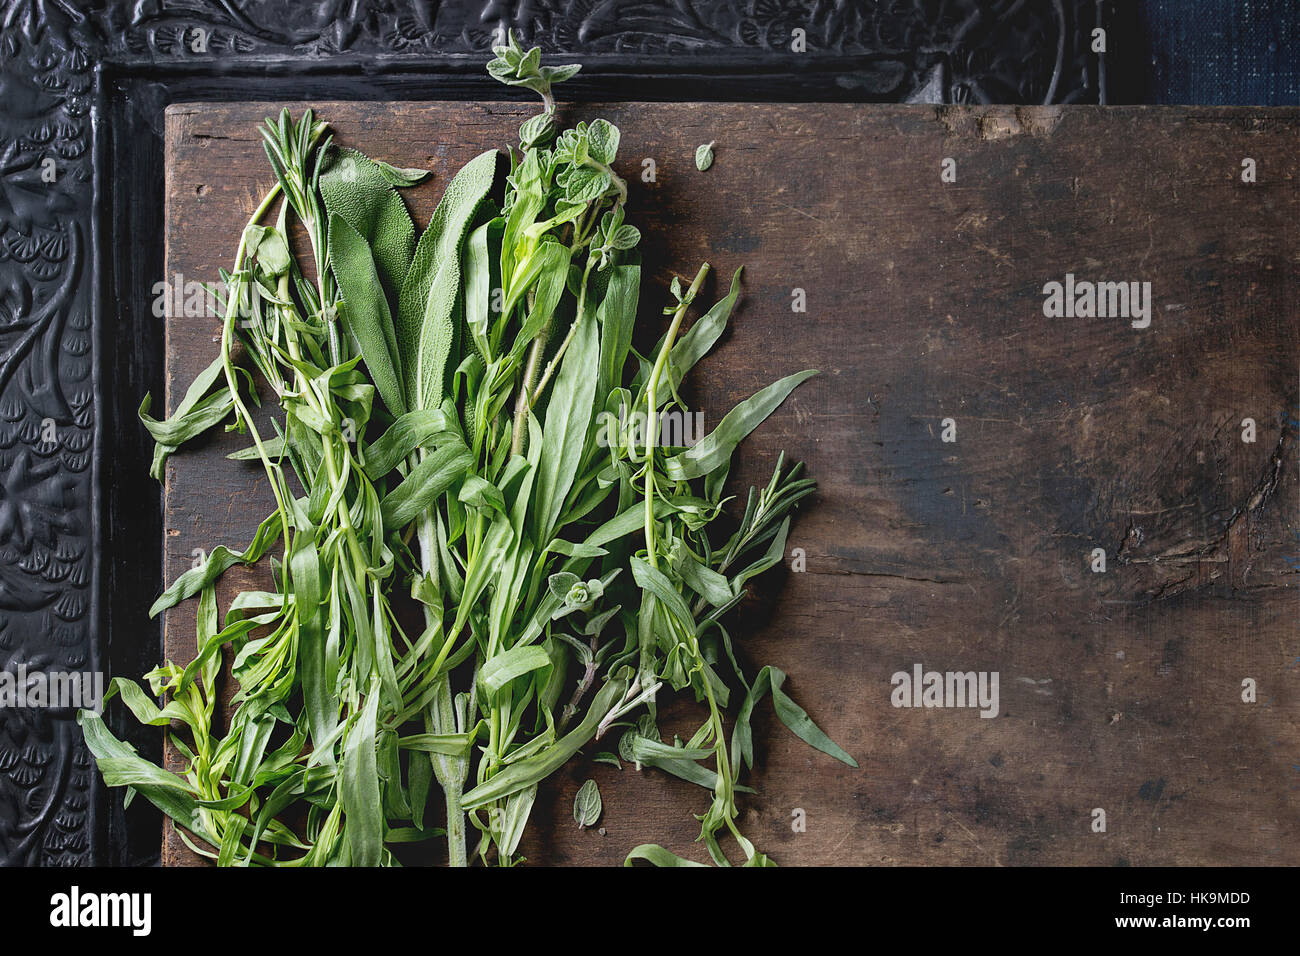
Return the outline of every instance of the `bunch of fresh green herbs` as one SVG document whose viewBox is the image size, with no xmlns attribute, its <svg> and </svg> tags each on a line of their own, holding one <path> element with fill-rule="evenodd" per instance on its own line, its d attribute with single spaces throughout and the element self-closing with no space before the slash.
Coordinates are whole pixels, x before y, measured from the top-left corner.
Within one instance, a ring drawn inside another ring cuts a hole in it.
<svg viewBox="0 0 1300 956">
<path fill-rule="evenodd" d="M 639 231 L 624 221 L 628 187 L 614 170 L 620 131 L 602 119 L 560 131 L 551 88 L 579 67 L 546 67 L 511 36 L 487 69 L 496 79 L 540 93 L 545 110 L 522 124 L 518 148 L 482 153 L 456 173 L 419 241 L 399 191 L 424 177 L 335 146 L 309 112 L 295 124 L 285 112 L 262 131 L 277 181 L 244 230 L 227 285 L 221 353 L 164 423 L 141 414 L 158 442 L 153 474 L 182 443 L 219 424 L 251 434 L 253 445 L 234 456 L 261 463 L 277 504 L 243 554 L 219 547 L 165 591 L 152 613 L 198 595 L 198 656 L 186 667 L 168 663 L 146 675 L 161 707 L 134 682 L 117 677 L 110 687 L 142 722 L 169 728 L 187 769 L 176 775 L 139 757 L 90 712 L 81 715 L 86 738 L 108 783 L 143 795 L 169 815 L 190 847 L 225 864 L 391 864 L 391 844 L 446 836 L 450 863 L 513 864 L 540 782 L 615 727 L 621 756 L 697 783 L 712 793 L 700 835 L 715 863 L 729 864 L 720 840 L 732 836 L 749 866 L 769 863 L 736 826 L 739 779 L 753 761 L 750 715 L 769 691 L 781 720 L 811 746 L 856 766 L 782 690 L 784 673 L 768 666 L 747 682 L 723 622 L 751 578 L 782 561 L 792 509 L 814 485 L 780 460 L 767 487 L 752 491 L 734 533 L 716 534 L 733 450 L 813 371 L 787 376 L 742 402 L 691 448 L 664 444 L 664 413 L 688 411 L 678 392 L 684 377 L 721 337 L 739 295 L 739 271 L 726 297 L 684 331 L 684 321 L 709 271 L 703 265 L 688 288 L 673 280 L 668 329 L 646 356 L 632 347 L 640 288 Z M 239 593 L 219 626 L 214 582 L 232 564 L 262 559 L 280 541 L 273 591 Z M 689 741 L 664 742 L 655 724 L 656 698 L 664 684 L 707 705 L 705 720 Z M 274 437 L 260 435 L 247 404 L 258 399 L 252 373 L 236 363 L 236 342 L 280 406 Z M 224 735 L 214 714 L 223 650 L 240 688 Z M 311 242 L 311 282 L 289 250 L 291 216 Z M 406 634 L 394 609 L 408 594 L 424 612 L 421 633 Z M 689 864 L 661 847 L 647 844 L 627 856 L 661 865 Z M 425 825 L 434 780 L 443 794 L 445 827 Z M 579 822 L 599 816 L 599 794 L 587 792 Z M 729 738 L 723 713 L 738 698 Z M 280 199 L 274 225 L 261 224 Z"/>
</svg>

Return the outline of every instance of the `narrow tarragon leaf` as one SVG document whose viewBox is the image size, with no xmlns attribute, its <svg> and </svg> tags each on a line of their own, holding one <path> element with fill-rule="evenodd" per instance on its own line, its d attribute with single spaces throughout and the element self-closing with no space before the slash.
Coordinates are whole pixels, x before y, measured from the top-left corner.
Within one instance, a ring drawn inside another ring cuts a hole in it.
<svg viewBox="0 0 1300 956">
<path fill-rule="evenodd" d="M 589 547 L 602 547 L 638 530 L 644 529 L 645 523 L 645 507 L 640 501 L 628 507 L 593 531 L 583 543 Z M 566 563 L 566 570 L 572 570 Z"/>
<path fill-rule="evenodd" d="M 263 440 L 263 449 L 269 459 L 278 459 L 284 452 L 286 446 L 282 437 L 277 436 Z M 229 454 L 225 457 L 230 460 L 243 461 L 261 461 L 262 450 L 254 445 Z"/>
<path fill-rule="evenodd" d="M 676 569 L 688 586 L 715 607 L 721 606 L 734 599 L 731 585 L 723 575 L 699 562 L 687 553 Z"/>
<path fill-rule="evenodd" d="M 629 688 L 626 680 L 611 677 L 595 696 L 583 721 L 569 733 L 541 752 L 511 765 L 464 795 L 462 803 L 465 809 L 472 810 L 522 790 L 539 782 L 560 767 L 594 736 L 600 724 L 609 713 L 623 698 Z"/>
<path fill-rule="evenodd" d="M 204 395 L 212 386 L 213 380 L 208 377 L 215 366 L 217 373 L 221 372 L 221 361 L 219 357 L 190 387 L 184 400 L 171 417 L 160 423 L 149 415 L 152 399 L 150 394 L 145 395 L 139 409 L 139 417 L 154 438 L 156 443 L 150 471 L 150 476 L 161 482 L 164 478 L 167 458 L 183 443 L 203 433 L 225 419 L 233 409 L 233 401 L 228 391 L 223 389 L 210 395 Z"/>
<path fill-rule="evenodd" d="M 141 723 L 152 726 L 167 726 L 171 720 L 177 719 L 189 722 L 191 716 L 180 703 L 173 701 L 160 708 L 156 702 L 135 682 L 125 678 L 113 678 L 104 696 L 103 703 L 107 703 L 114 695 L 119 695 L 130 711 Z"/>
<path fill-rule="evenodd" d="M 412 735 L 400 738 L 398 742 L 400 748 L 422 752 L 435 753 L 457 757 L 465 756 L 473 742 L 473 735 L 468 733 L 438 734 L 425 733 Z"/>
<path fill-rule="evenodd" d="M 546 203 L 542 180 L 541 150 L 529 150 L 513 175 L 514 199 L 507 216 L 502 238 L 501 265 L 501 274 L 508 303 L 520 295 L 522 290 L 516 288 L 516 270 L 529 251 L 524 232 L 532 226 Z"/>
<path fill-rule="evenodd" d="M 447 832 L 442 828 L 399 827 L 388 829 L 385 834 L 385 844 L 407 844 L 423 842 L 432 839 L 445 836 Z"/>
<path fill-rule="evenodd" d="M 376 755 L 376 730 L 379 695 L 377 682 L 372 682 L 364 704 L 354 724 L 345 735 L 340 794 L 346 821 L 346 833 L 351 853 L 351 865 L 372 867 L 380 865 L 383 841 L 383 820 Z"/>
<path fill-rule="evenodd" d="M 632 556 L 631 563 L 634 578 L 639 587 L 652 593 L 676 619 L 686 633 L 694 633 L 694 617 L 681 595 L 673 586 L 671 581 L 664 573 L 648 564 L 645 560 L 637 556 Z"/>
<path fill-rule="evenodd" d="M 237 563 L 255 563 L 280 536 L 282 527 L 280 516 L 278 512 L 265 519 L 259 527 L 252 541 L 241 555 L 222 545 L 213 549 L 199 566 L 183 573 L 167 588 L 150 609 L 149 616 L 153 617 L 162 611 L 175 605 L 199 592 L 203 587 L 213 582 L 227 569 Z"/>
<path fill-rule="evenodd" d="M 521 327 L 512 350 L 516 355 L 521 355 L 533 338 L 549 325 L 565 289 L 572 250 L 564 244 L 555 242 L 544 242 L 534 254 L 540 263 L 540 274 L 535 287 L 535 294 L 526 319 Z"/>
<path fill-rule="evenodd" d="M 857 761 L 833 741 L 816 725 L 805 711 L 781 690 L 786 674 L 772 666 L 771 671 L 771 687 L 774 705 L 777 715 L 786 727 L 811 746 L 854 768 L 858 767 Z"/>
<path fill-rule="evenodd" d="M 470 235 L 465 248 L 464 278 L 465 290 L 465 320 L 477 340 L 485 341 L 492 324 L 493 289 L 499 286 L 500 278 L 496 269 L 500 260 L 491 253 L 499 246 L 505 226 L 505 218 L 497 217 L 477 228 Z"/>
<path fill-rule="evenodd" d="M 221 421 L 228 415 L 232 407 L 230 396 L 224 390 L 200 399 L 162 422 L 150 417 L 152 398 L 147 393 L 139 408 L 139 417 L 157 443 L 176 446 L 195 437 Z"/>
<path fill-rule="evenodd" d="M 605 295 L 597 311 L 601 331 L 599 387 L 598 395 L 605 396 L 622 382 L 624 367 L 631 344 L 638 303 L 641 272 L 639 263 L 617 265 L 611 271 Z"/>
<path fill-rule="evenodd" d="M 816 374 L 816 370 L 805 370 L 785 377 L 761 390 L 740 403 L 726 415 L 715 430 L 694 446 L 665 462 L 665 473 L 674 481 L 688 480 L 704 476 L 728 463 L 737 445 L 755 428 L 771 414 L 799 384 Z"/>
<path fill-rule="evenodd" d="M 458 500 L 462 503 L 483 510 L 492 510 L 504 516 L 508 516 L 506 504 L 501 491 L 495 485 L 476 475 L 468 475 L 458 495 Z"/>
<path fill-rule="evenodd" d="M 742 764 L 752 767 L 754 759 L 751 726 L 751 716 L 756 705 L 771 689 L 777 714 L 786 727 L 811 746 L 854 768 L 859 767 L 854 758 L 832 741 L 792 699 L 781 690 L 787 675 L 775 667 L 765 666 L 759 672 L 738 713 L 732 739 L 731 763 L 737 770 Z"/>
<path fill-rule="evenodd" d="M 325 628 L 320 606 L 322 591 L 320 556 L 311 535 L 300 532 L 294 536 L 294 551 L 289 560 L 300 631 L 298 641 L 298 665 L 303 691 L 303 704 L 308 714 L 313 740 L 322 741 L 331 738 L 338 721 L 338 704 L 334 686 L 329 686 L 325 656 Z M 331 750 L 316 751 L 328 763 L 333 763 Z"/>
<path fill-rule="evenodd" d="M 384 477 L 416 449 L 437 443 L 435 439 L 442 435 L 455 435 L 443 410 L 421 409 L 409 412 L 394 421 L 379 439 L 364 447 L 365 471 L 372 481 Z"/>
<path fill-rule="evenodd" d="M 536 798 L 538 786 L 534 785 L 512 795 L 509 799 L 503 814 L 498 846 L 498 852 L 505 859 L 513 855 L 524 833 L 527 821 Z"/>
<path fill-rule="evenodd" d="M 655 761 L 698 761 L 708 759 L 714 752 L 712 748 L 690 748 L 674 746 L 638 733 L 633 735 L 630 744 L 631 760 L 640 763 L 649 763 Z"/>
<path fill-rule="evenodd" d="M 542 542 L 551 540 L 557 522 L 563 512 L 588 439 L 588 431 L 593 415 L 597 375 L 592 373 L 599 361 L 596 322 L 588 316 L 580 324 L 559 369 L 546 413 L 543 444 L 534 487 L 534 540 Z"/>
<path fill-rule="evenodd" d="M 630 867 L 638 860 L 642 860 L 651 864 L 656 867 L 678 867 L 707 868 L 706 865 L 681 857 L 656 844 L 642 844 L 630 851 L 624 862 L 624 867 Z"/>
<path fill-rule="evenodd" d="M 747 581 L 757 575 L 780 563 L 783 558 L 791 519 L 787 516 L 780 525 L 767 550 L 763 556 L 735 575 L 732 579 L 730 585 L 733 594 L 739 594 Z"/>
<path fill-rule="evenodd" d="M 82 728 L 88 749 L 94 755 L 108 786 L 128 786 L 142 795 L 169 817 L 184 827 L 203 834 L 197 803 L 191 790 L 183 779 L 152 764 L 140 757 L 133 748 L 116 738 L 107 728 L 100 716 L 92 711 L 83 710 L 78 713 L 77 719 Z"/>
<path fill-rule="evenodd" d="M 405 527 L 458 480 L 472 464 L 473 456 L 465 446 L 456 444 L 442 447 L 429 455 L 414 468 L 408 476 L 381 501 L 381 511 L 385 528 L 395 531 Z"/>
<path fill-rule="evenodd" d="M 725 329 L 739 296 L 742 268 L 738 268 L 734 274 L 727 296 L 718 302 L 703 316 L 698 319 L 673 347 L 670 354 L 669 371 L 671 387 L 674 391 L 686 375 L 704 355 L 710 351 Z"/>
<path fill-rule="evenodd" d="M 479 671 L 479 681 L 489 694 L 495 694 L 516 678 L 551 664 L 550 657 L 542 647 L 534 645 L 523 647 L 515 647 L 498 654 L 483 664 Z"/>
</svg>

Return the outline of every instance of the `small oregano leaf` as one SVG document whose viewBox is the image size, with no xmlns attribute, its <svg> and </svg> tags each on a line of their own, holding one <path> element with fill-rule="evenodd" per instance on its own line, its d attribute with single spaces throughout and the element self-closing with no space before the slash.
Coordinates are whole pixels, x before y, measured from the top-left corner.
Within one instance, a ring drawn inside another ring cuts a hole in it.
<svg viewBox="0 0 1300 956">
<path fill-rule="evenodd" d="M 603 809 L 601 796 L 595 780 L 589 779 L 580 788 L 575 798 L 574 807 L 574 819 L 580 829 L 594 825 L 598 820 Z"/>
<path fill-rule="evenodd" d="M 714 157 L 713 149 L 716 140 L 709 143 L 700 145 L 697 149 L 695 155 L 695 162 L 696 166 L 699 171 L 705 171 L 710 168 L 713 163 Z"/>
</svg>

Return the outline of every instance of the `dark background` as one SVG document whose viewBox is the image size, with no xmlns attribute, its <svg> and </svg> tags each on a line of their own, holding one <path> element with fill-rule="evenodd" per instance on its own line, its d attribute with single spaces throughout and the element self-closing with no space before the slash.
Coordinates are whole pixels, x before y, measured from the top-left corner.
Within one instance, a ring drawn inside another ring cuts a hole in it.
<svg viewBox="0 0 1300 956">
<path fill-rule="evenodd" d="M 1141 82 L 1132 101 L 1151 104 L 1244 105 L 1276 106 L 1297 104 L 1300 93 L 1300 8 L 1294 0 L 1142 0 L 1134 4 L 1143 42 L 1143 56 L 1140 66 Z"/>
<path fill-rule="evenodd" d="M 197 100 L 497 98 L 510 95 L 482 74 L 495 31 L 509 26 L 555 61 L 581 60 L 585 71 L 563 91 L 567 98 L 975 103 L 1112 103 L 1286 105 L 1300 103 L 1300 56 L 1294 0 L 444 0 L 0 0 L 0 666 L 103 671 L 137 677 L 160 659 L 160 631 L 143 613 L 161 588 L 159 486 L 145 478 L 152 447 L 135 411 L 147 391 L 161 404 L 162 323 L 150 314 L 151 290 L 162 274 L 162 114 L 168 103 Z M 0 710 L 0 864 L 152 863 L 158 857 L 158 820 L 143 800 L 123 814 L 120 794 L 105 794 L 69 714 Z M 157 756 L 159 735 L 136 728 L 112 707 L 111 725 L 146 754 Z M 61 442 L 49 447 L 39 439 L 45 419 L 57 423 Z M 807 29 L 807 53 L 790 53 L 791 28 Z M 1092 29 L 1107 29 L 1106 55 L 1091 52 Z M 42 162 L 56 159 L 58 182 L 41 181 Z M 207 52 L 194 53 L 189 42 L 202 29 Z"/>
</svg>

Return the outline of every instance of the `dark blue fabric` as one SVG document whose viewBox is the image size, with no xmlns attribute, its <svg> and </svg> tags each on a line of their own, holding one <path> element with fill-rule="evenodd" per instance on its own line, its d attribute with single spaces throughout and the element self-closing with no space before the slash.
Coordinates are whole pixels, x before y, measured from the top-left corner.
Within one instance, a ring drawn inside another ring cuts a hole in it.
<svg viewBox="0 0 1300 956">
<path fill-rule="evenodd" d="M 1300 0 L 1138 0 L 1137 19 L 1143 32 L 1148 59 L 1142 72 L 1146 88 L 1140 101 L 1158 104 L 1215 105 L 1300 105 Z M 1130 0 L 1116 0 L 1119 7 Z"/>
</svg>

